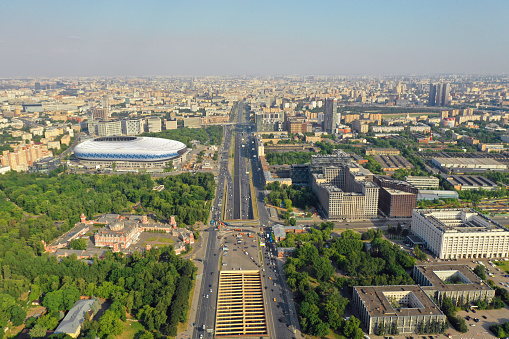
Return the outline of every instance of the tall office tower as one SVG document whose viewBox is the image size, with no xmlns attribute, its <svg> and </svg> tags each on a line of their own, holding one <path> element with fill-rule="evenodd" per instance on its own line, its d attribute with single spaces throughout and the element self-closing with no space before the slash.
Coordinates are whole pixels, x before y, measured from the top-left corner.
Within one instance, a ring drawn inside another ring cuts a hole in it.
<svg viewBox="0 0 509 339">
<path fill-rule="evenodd" d="M 324 130 L 329 134 L 334 134 L 336 127 L 340 122 L 340 115 L 337 111 L 337 98 L 326 98 L 324 109 Z"/>
<path fill-rule="evenodd" d="M 450 86 L 449 82 L 444 84 L 430 84 L 429 101 L 429 106 L 446 106 L 450 104 L 449 95 L 450 97 Z"/>
<path fill-rule="evenodd" d="M 35 82 L 35 87 L 34 85 L 35 91 L 39 91 L 41 90 L 41 86 L 40 82 Z"/>
<path fill-rule="evenodd" d="M 450 84 L 448 83 L 444 83 L 446 84 L 442 84 L 442 91 L 441 106 L 446 106 L 450 105 L 450 98 L 449 100 L 450 94 Z"/>
<path fill-rule="evenodd" d="M 428 105 L 431 106 L 435 106 L 436 98 L 436 85 L 432 84 L 430 84 L 429 95 L 429 101 Z"/>
</svg>

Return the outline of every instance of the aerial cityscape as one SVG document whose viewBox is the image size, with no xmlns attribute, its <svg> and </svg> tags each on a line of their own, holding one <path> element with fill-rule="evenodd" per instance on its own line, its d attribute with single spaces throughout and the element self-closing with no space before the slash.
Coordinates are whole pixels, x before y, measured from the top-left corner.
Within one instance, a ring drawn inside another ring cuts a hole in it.
<svg viewBox="0 0 509 339">
<path fill-rule="evenodd" d="M 430 1 L 421 3 L 320 1 L 316 4 L 300 2 L 181 2 L 151 1 L 23 2 L 0 2 L 1 45 L 0 98 L 0 338 L 158 339 L 163 338 L 329 339 L 504 338 L 509 336 L 509 51 L 509 2 L 495 1 L 487 3 Z"/>
</svg>

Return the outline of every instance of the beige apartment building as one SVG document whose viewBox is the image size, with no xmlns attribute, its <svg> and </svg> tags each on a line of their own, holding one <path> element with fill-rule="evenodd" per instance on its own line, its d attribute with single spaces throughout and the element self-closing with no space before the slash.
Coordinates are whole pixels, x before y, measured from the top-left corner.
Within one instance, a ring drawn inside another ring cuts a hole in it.
<svg viewBox="0 0 509 339">
<path fill-rule="evenodd" d="M 48 151 L 48 147 L 45 145 L 24 144 L 14 147 L 14 152 L 4 151 L 2 152 L 2 156 L 0 156 L 1 166 L 10 166 L 12 170 L 17 171 L 26 171 L 30 165 L 34 162 L 40 159 L 53 156 L 53 152 Z"/>
<path fill-rule="evenodd" d="M 444 259 L 497 258 L 509 257 L 509 230 L 480 213 L 472 209 L 417 209 L 413 211 L 411 228 L 413 233 L 421 238 L 425 242 L 427 247 L 437 258 Z"/>
<path fill-rule="evenodd" d="M 348 219 L 365 219 L 377 217 L 379 187 L 371 181 L 373 177 L 372 173 L 353 161 L 351 161 L 346 164 L 341 164 L 337 166 L 331 166 L 323 167 L 322 173 L 312 173 L 312 188 L 318 199 L 323 212 L 327 218 L 331 220 Z"/>
</svg>

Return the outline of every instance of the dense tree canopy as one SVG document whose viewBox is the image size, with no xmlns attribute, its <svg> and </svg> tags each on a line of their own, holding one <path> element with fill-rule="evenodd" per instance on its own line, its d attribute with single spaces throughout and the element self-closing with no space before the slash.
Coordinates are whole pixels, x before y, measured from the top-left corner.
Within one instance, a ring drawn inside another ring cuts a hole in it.
<svg viewBox="0 0 509 339">
<path fill-rule="evenodd" d="M 223 133 L 223 126 L 209 126 L 205 128 L 191 128 L 185 127 L 172 130 L 165 130 L 160 132 L 154 133 L 143 133 L 142 136 L 156 137 L 175 140 L 185 143 L 187 147 L 191 147 L 191 140 L 198 140 L 202 144 L 220 145 L 222 141 Z"/>
<path fill-rule="evenodd" d="M 270 165 L 299 164 L 309 163 L 311 160 L 311 155 L 316 154 L 313 152 L 299 152 L 289 151 L 291 152 L 277 153 L 268 152 L 265 156 L 267 161 Z"/>
<path fill-rule="evenodd" d="M 344 231 L 339 238 L 330 239 L 330 235 L 334 225 L 330 223 L 322 223 L 321 230 L 313 228 L 306 234 L 288 234 L 287 238 L 279 243 L 278 246 L 296 247 L 291 258 L 286 261 L 285 270 L 288 285 L 295 293 L 300 304 L 299 315 L 301 326 L 304 332 L 318 336 L 325 336 L 330 329 L 338 333 L 342 333 L 348 338 L 362 338 L 362 332 L 359 328 L 359 322 L 355 318 L 350 321 L 344 322 L 342 317 L 349 300 L 341 292 L 346 287 L 376 285 L 416 284 L 406 271 L 414 266 L 415 260 L 397 246 L 382 238 L 381 232 L 372 231 L 364 236 L 351 230 Z M 362 242 L 361 237 L 365 239 L 374 239 L 369 243 Z M 371 248 L 365 248 L 369 244 Z"/>
<path fill-rule="evenodd" d="M 176 215 L 179 222 L 191 224 L 199 220 L 206 221 L 215 186 L 212 174 L 185 174 L 159 179 L 156 184 L 165 184 L 163 192 L 151 191 L 155 184 L 148 175 L 69 175 L 51 176 L 10 172 L 0 177 L 0 329 L 11 324 L 22 324 L 26 314 L 20 306 L 26 305 L 26 301 L 19 298 L 23 295 L 28 296 L 28 302 L 41 298 L 42 305 L 47 307 L 48 313 L 27 325 L 30 337 L 43 337 L 48 329 L 54 329 L 59 321 L 59 311 L 69 310 L 80 295 L 94 296 L 120 303 L 124 308 L 102 314 L 105 318 L 102 323 L 90 328 L 89 338 L 94 338 L 97 333 L 101 338 L 118 332 L 119 324 L 127 311 L 139 319 L 146 328 L 165 333 L 175 333 L 177 324 L 187 318 L 189 293 L 193 283 L 195 268 L 193 264 L 176 256 L 172 247 L 152 250 L 144 254 L 136 253 L 127 258 L 119 254 L 108 253 L 104 260 L 94 259 L 91 265 L 72 257 L 57 261 L 56 257 L 45 254 L 41 240 L 49 243 L 77 222 L 80 214 L 84 213 L 90 218 L 100 213 L 121 212 L 140 202 L 144 209 L 162 218 Z M 83 244 L 76 242 L 72 245 L 80 249 Z"/>
<path fill-rule="evenodd" d="M 91 218 L 100 213 L 122 213 L 128 206 L 141 202 L 142 206 L 155 213 L 158 217 L 167 218 L 171 215 L 175 215 L 178 221 L 187 224 L 193 224 L 197 221 L 206 221 L 209 209 L 207 202 L 214 198 L 215 182 L 212 173 L 185 173 L 178 175 L 159 179 L 156 183 L 165 185 L 165 190 L 161 192 L 151 190 L 155 184 L 148 174 L 140 175 L 133 174 L 113 175 L 63 175 L 52 177 L 35 174 L 23 174 L 15 172 L 10 172 L 0 178 L 0 188 L 7 197 L 24 211 L 34 215 L 46 214 L 52 220 L 66 222 L 61 227 L 62 231 L 68 230 L 70 226 L 77 222 L 80 214 L 84 213 Z M 0 209 L 0 230 L 5 227 L 11 214 L 19 215 L 21 211 L 11 204 L 1 204 Z"/>
</svg>

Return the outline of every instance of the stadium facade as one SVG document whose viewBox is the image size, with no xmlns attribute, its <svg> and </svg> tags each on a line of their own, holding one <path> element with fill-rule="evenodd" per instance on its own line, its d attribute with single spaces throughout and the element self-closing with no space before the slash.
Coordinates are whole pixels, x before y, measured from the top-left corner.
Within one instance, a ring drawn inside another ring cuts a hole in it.
<svg viewBox="0 0 509 339">
<path fill-rule="evenodd" d="M 74 150 L 75 155 L 85 167 L 107 167 L 112 166 L 114 162 L 116 167 L 119 170 L 161 169 L 168 167 L 169 162 L 181 161 L 182 156 L 186 153 L 187 149 L 186 145 L 181 142 L 167 139 L 147 137 L 123 136 L 110 136 L 91 139 L 83 142 L 76 146 Z"/>
</svg>

